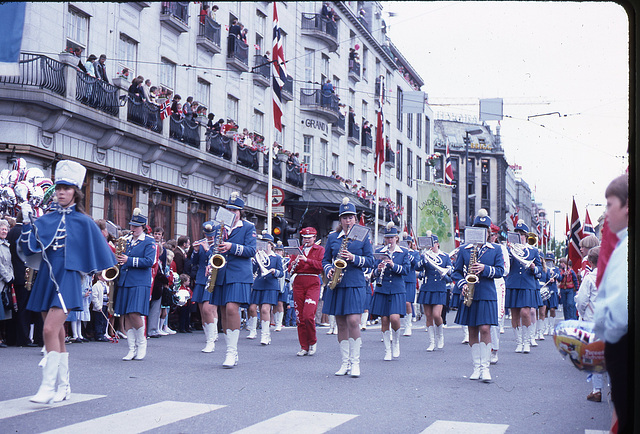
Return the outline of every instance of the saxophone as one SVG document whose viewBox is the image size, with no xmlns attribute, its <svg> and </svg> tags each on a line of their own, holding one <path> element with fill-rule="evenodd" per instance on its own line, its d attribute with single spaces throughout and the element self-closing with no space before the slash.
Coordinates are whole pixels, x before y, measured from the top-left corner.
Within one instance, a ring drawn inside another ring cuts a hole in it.
<svg viewBox="0 0 640 434">
<path fill-rule="evenodd" d="M 223 241 L 224 223 L 221 223 L 218 232 L 214 238 L 213 254 L 209 260 L 209 264 L 211 267 L 210 273 L 208 277 L 206 285 L 206 289 L 209 293 L 213 293 L 215 287 L 215 283 L 217 279 L 217 275 L 219 270 L 226 265 L 226 260 L 224 256 L 218 252 L 218 247 L 219 243 Z"/>
<path fill-rule="evenodd" d="M 341 280 L 345 269 L 347 266 L 347 262 L 343 259 L 340 258 L 342 252 L 346 251 L 348 246 L 350 239 L 347 234 L 341 244 L 340 249 L 336 258 L 333 264 L 335 268 L 333 276 L 331 282 L 329 283 L 329 287 L 332 291 L 336 287 Z"/>
<path fill-rule="evenodd" d="M 114 306 L 116 294 L 116 290 L 115 279 L 119 276 L 120 265 L 116 265 L 114 266 L 102 271 L 102 275 L 103 279 L 107 281 L 109 286 L 108 311 L 110 315 L 114 315 Z M 121 236 L 116 240 L 115 253 L 117 255 L 123 254 L 126 250 L 127 244 L 130 239 L 128 236 Z"/>
<path fill-rule="evenodd" d="M 27 267 L 25 271 L 25 288 L 27 291 L 31 291 L 36 273 L 36 270 L 33 268 Z"/>
<path fill-rule="evenodd" d="M 469 271 L 465 277 L 467 285 L 467 290 L 464 296 L 464 302 L 465 306 L 470 307 L 473 301 L 475 286 L 478 280 L 478 276 L 474 274 L 470 271 L 472 266 L 477 262 L 477 252 L 478 248 L 477 244 L 474 244 L 471 253 L 469 263 L 467 269 Z"/>
</svg>

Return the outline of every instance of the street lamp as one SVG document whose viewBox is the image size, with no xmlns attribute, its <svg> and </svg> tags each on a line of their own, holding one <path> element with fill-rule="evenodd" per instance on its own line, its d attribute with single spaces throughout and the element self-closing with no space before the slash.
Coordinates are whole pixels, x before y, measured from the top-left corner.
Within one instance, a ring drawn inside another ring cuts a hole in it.
<svg viewBox="0 0 640 434">
<path fill-rule="evenodd" d="M 554 220 L 553 235 L 554 233 L 553 242 L 553 250 L 555 255 L 556 245 L 556 241 L 557 243 L 556 236 L 556 220 L 555 218 L 556 214 L 562 212 L 559 210 L 554 210 Z"/>
<path fill-rule="evenodd" d="M 465 219 L 465 224 L 469 227 L 468 221 L 470 214 L 470 196 L 468 192 L 469 180 L 469 155 L 470 135 L 478 135 L 483 133 L 483 130 L 479 128 L 465 131 L 464 144 L 465 142 L 465 174 L 466 190 L 465 209 L 467 217 Z M 475 215 L 475 209 L 473 213 Z"/>
</svg>

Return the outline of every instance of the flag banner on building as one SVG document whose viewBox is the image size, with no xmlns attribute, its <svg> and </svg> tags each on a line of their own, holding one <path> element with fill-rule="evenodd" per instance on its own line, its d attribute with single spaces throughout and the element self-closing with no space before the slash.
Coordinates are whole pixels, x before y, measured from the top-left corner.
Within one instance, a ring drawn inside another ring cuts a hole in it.
<svg viewBox="0 0 640 434">
<path fill-rule="evenodd" d="M 0 38 L 0 76 L 20 76 L 19 63 L 19 59 L 23 34 L 26 3 L 22 2 L 3 2 L 0 6 L 0 27 L 2 31 Z"/>
<path fill-rule="evenodd" d="M 591 234 L 596 236 L 595 231 L 595 230 L 593 226 L 587 209 L 586 211 L 584 228 L 583 229 L 583 235 L 586 236 Z"/>
<path fill-rule="evenodd" d="M 568 254 L 569 258 L 572 262 L 572 269 L 578 274 L 582 261 L 582 256 L 579 247 L 579 243 L 582 237 L 582 226 L 580 222 L 575 199 L 573 199 L 572 213 L 570 231 L 568 249 Z"/>
<path fill-rule="evenodd" d="M 376 148 L 374 170 L 375 174 L 377 175 L 381 173 L 381 167 L 385 160 L 385 150 L 384 137 L 383 124 L 384 126 L 382 110 L 379 110 L 377 114 L 376 141 Z"/>
<path fill-rule="evenodd" d="M 445 183 L 448 184 L 452 184 L 454 180 L 454 174 L 450 155 L 449 144 L 447 141 L 446 147 L 445 168 Z"/>
<path fill-rule="evenodd" d="M 455 247 L 455 241 L 454 216 L 452 206 L 452 187 L 442 184 L 427 182 L 418 182 L 418 186 L 417 202 L 418 206 L 417 219 L 417 236 L 425 236 L 429 230 L 434 234 L 438 236 L 441 248 L 444 252 L 451 252 Z"/>
<path fill-rule="evenodd" d="M 516 207 L 515 213 L 510 216 L 511 222 L 512 220 L 513 227 L 514 229 L 517 224 L 519 217 L 519 207 Z"/>
<path fill-rule="evenodd" d="M 160 105 L 160 114 L 161 120 L 163 120 L 168 117 L 172 115 L 171 106 L 169 101 L 168 99 Z"/>
<path fill-rule="evenodd" d="M 404 91 L 402 98 L 402 113 L 424 113 L 425 101 L 426 97 L 424 92 L 420 91 Z"/>
<path fill-rule="evenodd" d="M 273 20 L 273 37 L 272 62 L 272 83 L 273 105 L 273 113 L 274 125 L 277 130 L 282 132 L 282 125 L 281 120 L 283 112 L 282 109 L 282 99 L 281 95 L 282 89 L 287 79 L 287 75 L 283 49 L 282 45 L 281 30 L 279 26 L 276 3 L 274 1 Z"/>
</svg>

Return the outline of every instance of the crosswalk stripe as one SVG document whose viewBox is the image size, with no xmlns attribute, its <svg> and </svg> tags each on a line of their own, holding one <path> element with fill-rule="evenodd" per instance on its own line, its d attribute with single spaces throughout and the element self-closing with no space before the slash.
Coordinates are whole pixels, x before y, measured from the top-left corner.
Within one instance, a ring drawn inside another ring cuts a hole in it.
<svg viewBox="0 0 640 434">
<path fill-rule="evenodd" d="M 326 432 L 356 417 L 358 415 L 334 413 L 303 411 L 295 411 L 290 411 L 235 432 L 234 434 L 276 434 L 305 432 L 307 434 L 318 434 Z"/>
<path fill-rule="evenodd" d="M 471 432 L 475 434 L 504 434 L 510 425 L 499 424 L 477 423 L 438 420 L 424 430 L 421 434 L 465 434 Z"/>
<path fill-rule="evenodd" d="M 597 430 L 585 429 L 585 434 L 608 434 L 609 432 L 610 431 L 604 430 Z"/>
<path fill-rule="evenodd" d="M 22 415 L 38 411 L 56 408 L 77 403 L 105 397 L 105 395 L 97 395 L 72 393 L 69 399 L 55 404 L 40 404 L 29 402 L 30 397 L 26 397 L 3 401 L 0 404 L 0 420 L 8 418 Z"/>
<path fill-rule="evenodd" d="M 104 433 L 123 432 L 134 434 L 156 429 L 163 426 L 225 407 L 224 405 L 219 405 L 170 401 L 164 401 L 158 403 L 129 410 L 93 419 L 67 426 L 47 432 L 49 434 L 53 433 L 68 434 Z"/>
</svg>

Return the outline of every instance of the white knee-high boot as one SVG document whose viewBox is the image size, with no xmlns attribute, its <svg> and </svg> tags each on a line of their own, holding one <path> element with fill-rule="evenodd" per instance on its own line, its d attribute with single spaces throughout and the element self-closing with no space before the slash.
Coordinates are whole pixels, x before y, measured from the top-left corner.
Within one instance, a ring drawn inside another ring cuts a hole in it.
<svg viewBox="0 0 640 434">
<path fill-rule="evenodd" d="M 204 323 L 203 329 L 205 336 L 205 347 L 201 351 L 205 353 L 212 353 L 215 349 L 215 339 L 216 323 Z"/>
<path fill-rule="evenodd" d="M 463 339 L 461 343 L 464 344 L 468 344 L 469 342 L 469 333 L 468 326 L 462 326 L 463 332 Z"/>
<path fill-rule="evenodd" d="M 41 403 L 51 403 L 56 395 L 55 385 L 60 361 L 61 353 L 53 351 L 47 352 L 45 364 L 43 370 L 43 377 L 42 382 L 36 395 L 30 398 L 30 402 Z"/>
<path fill-rule="evenodd" d="M 361 330 L 366 330 L 366 326 L 368 318 L 368 312 L 363 312 L 361 315 L 361 319 L 360 326 Z"/>
<path fill-rule="evenodd" d="M 360 337 L 356 339 L 349 338 L 348 343 L 349 341 L 349 350 L 350 356 L 349 356 L 351 368 L 351 377 L 360 377 L 360 369 L 359 365 L 360 355 L 360 350 L 362 341 Z"/>
<path fill-rule="evenodd" d="M 481 380 L 486 383 L 492 380 L 489 370 L 491 349 L 491 344 L 487 344 L 482 342 L 479 343 L 480 351 L 480 369 L 481 367 L 480 378 Z"/>
<path fill-rule="evenodd" d="M 514 330 L 516 341 L 516 347 L 515 352 L 518 353 L 522 353 L 523 351 L 523 332 L 522 327 L 516 327 Z"/>
<path fill-rule="evenodd" d="M 226 340 L 227 346 L 225 359 L 223 363 L 223 368 L 232 368 L 237 365 L 238 360 L 238 356 L 237 347 L 240 329 L 233 330 L 227 329 L 226 332 Z"/>
<path fill-rule="evenodd" d="M 429 342 L 429 346 L 427 347 L 427 351 L 432 352 L 430 351 L 434 351 L 436 343 L 435 333 L 434 326 L 432 326 L 427 328 Z"/>
<path fill-rule="evenodd" d="M 392 360 L 391 339 L 391 332 L 392 331 L 388 330 L 384 332 L 383 333 L 383 340 L 385 348 L 385 352 L 384 359 L 386 361 L 390 361 Z"/>
<path fill-rule="evenodd" d="M 127 339 L 129 352 L 121 359 L 127 361 L 133 360 L 137 353 L 136 336 L 135 329 L 131 328 L 127 331 Z"/>
<path fill-rule="evenodd" d="M 284 312 L 275 312 L 274 317 L 275 315 L 275 327 L 274 331 L 279 332 L 282 330 L 282 327 Z"/>
<path fill-rule="evenodd" d="M 250 317 L 247 321 L 247 328 L 249 332 L 249 334 L 246 339 L 255 339 L 257 336 L 257 316 L 254 317 Z"/>
<path fill-rule="evenodd" d="M 341 366 L 337 372 L 335 372 L 335 376 L 343 376 L 347 374 L 350 370 L 350 343 L 348 339 L 346 339 L 339 342 L 340 351 L 341 355 L 341 362 L 342 360 Z"/>
<path fill-rule="evenodd" d="M 53 402 L 60 402 L 69 398 L 70 396 L 69 366 L 69 352 L 60 353 L 60 358 L 57 375 L 57 381 L 58 383 L 56 393 Z"/>
<path fill-rule="evenodd" d="M 444 328 L 444 324 L 439 325 L 435 327 L 436 343 L 436 347 L 441 350 L 444 346 L 444 336 L 443 332 Z"/>
<path fill-rule="evenodd" d="M 144 325 L 135 331 L 135 335 L 137 348 L 137 353 L 134 360 L 142 360 L 146 357 L 147 347 L 147 340 L 145 334 L 145 329 Z"/>
<path fill-rule="evenodd" d="M 481 361 L 480 344 L 475 344 L 471 346 L 471 352 L 474 369 L 473 372 L 469 378 L 471 380 L 477 380 L 480 378 L 481 370 Z"/>
<path fill-rule="evenodd" d="M 412 314 L 410 313 L 406 314 L 404 318 L 405 322 L 405 326 L 403 335 L 406 336 L 411 336 L 412 334 Z"/>
<path fill-rule="evenodd" d="M 261 321 L 261 338 L 260 343 L 263 345 L 268 345 L 271 343 L 270 328 L 270 321 L 263 321 L 265 320 Z"/>
<path fill-rule="evenodd" d="M 393 358 L 398 358 L 400 355 L 400 333 L 401 329 L 395 330 L 391 329 L 392 335 L 392 354 Z"/>
</svg>

